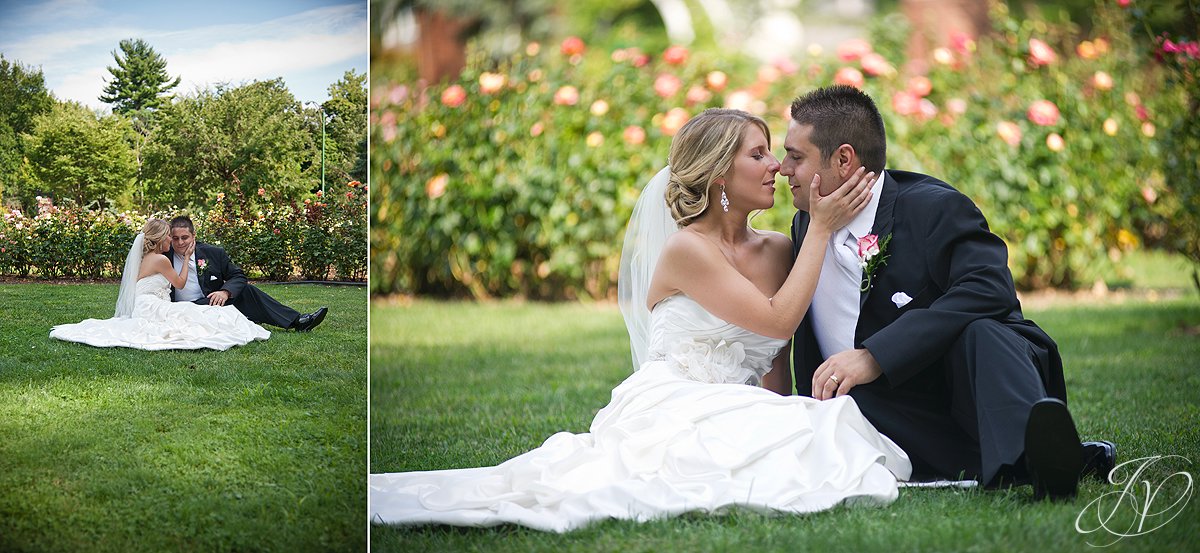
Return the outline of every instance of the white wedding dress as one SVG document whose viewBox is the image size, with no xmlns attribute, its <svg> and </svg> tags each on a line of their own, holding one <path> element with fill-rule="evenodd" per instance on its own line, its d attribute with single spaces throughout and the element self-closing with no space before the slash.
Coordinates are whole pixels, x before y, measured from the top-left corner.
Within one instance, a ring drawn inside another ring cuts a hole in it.
<svg viewBox="0 0 1200 553">
<path fill-rule="evenodd" d="M 555 433 L 538 448 L 493 467 L 369 475 L 370 518 L 374 523 L 485 526 L 513 523 L 545 531 L 564 532 L 607 518 L 644 521 L 692 511 L 718 513 L 734 505 L 767 512 L 810 513 L 843 504 L 887 504 L 897 497 L 898 480 L 908 479 L 912 469 L 906 453 L 872 427 L 849 396 L 823 401 L 801 396 L 780 396 L 757 385 L 787 341 L 761 336 L 716 318 L 690 298 L 678 294 L 661 301 L 650 314 L 646 363 L 612 391 L 612 401 L 597 414 L 587 434 Z"/>
<path fill-rule="evenodd" d="M 203 349 L 227 350 L 231 347 L 269 338 L 270 332 L 249 320 L 233 306 L 213 306 L 171 301 L 168 280 L 160 273 L 136 280 L 134 303 L 131 316 L 106 319 L 87 319 L 79 323 L 58 325 L 51 330 L 49 337 L 101 347 L 126 347 L 146 350 Z"/>
</svg>

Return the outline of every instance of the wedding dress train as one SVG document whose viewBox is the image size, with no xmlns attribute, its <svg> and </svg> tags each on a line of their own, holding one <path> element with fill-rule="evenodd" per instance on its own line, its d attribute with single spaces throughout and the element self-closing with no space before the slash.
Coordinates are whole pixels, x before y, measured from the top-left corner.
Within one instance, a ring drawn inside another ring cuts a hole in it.
<svg viewBox="0 0 1200 553">
<path fill-rule="evenodd" d="M 50 337 L 60 340 L 83 343 L 98 347 L 124 347 L 148 350 L 189 349 L 208 349 L 224 350 L 256 340 L 267 340 L 270 336 L 270 332 L 249 320 L 233 306 L 215 306 L 199 305 L 188 302 L 171 302 L 169 281 L 160 273 L 136 280 L 136 294 L 131 316 L 106 319 L 87 319 L 78 323 L 58 325 L 51 330 Z"/>
<path fill-rule="evenodd" d="M 886 504 L 897 498 L 897 480 L 907 480 L 912 470 L 907 454 L 872 427 L 849 396 L 821 402 L 807 397 L 778 395 L 757 385 L 787 341 L 760 336 L 716 318 L 687 296 L 676 295 L 661 301 L 650 315 L 648 361 L 613 390 L 611 402 L 598 413 L 586 434 L 557 433 L 537 448 L 493 467 L 369 475 L 370 518 L 374 523 L 485 526 L 513 523 L 541 530 L 564 532 L 607 518 L 645 521 L 692 511 L 716 513 L 735 505 L 764 512 L 809 513 L 844 504 Z"/>
</svg>

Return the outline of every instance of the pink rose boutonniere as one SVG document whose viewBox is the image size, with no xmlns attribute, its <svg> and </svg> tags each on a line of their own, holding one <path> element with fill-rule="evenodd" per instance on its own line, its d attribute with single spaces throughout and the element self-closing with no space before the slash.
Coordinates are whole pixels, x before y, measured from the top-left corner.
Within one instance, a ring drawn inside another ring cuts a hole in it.
<svg viewBox="0 0 1200 553">
<path fill-rule="evenodd" d="M 198 272 L 202 272 L 206 269 L 207 265 L 206 259 L 197 259 L 196 264 Z"/>
<path fill-rule="evenodd" d="M 863 271 L 863 276 L 860 291 L 864 292 L 870 289 L 875 274 L 881 266 L 886 265 L 889 254 L 885 253 L 891 238 L 890 234 L 882 239 L 882 243 L 877 234 L 868 234 L 857 240 L 859 263 Z"/>
</svg>

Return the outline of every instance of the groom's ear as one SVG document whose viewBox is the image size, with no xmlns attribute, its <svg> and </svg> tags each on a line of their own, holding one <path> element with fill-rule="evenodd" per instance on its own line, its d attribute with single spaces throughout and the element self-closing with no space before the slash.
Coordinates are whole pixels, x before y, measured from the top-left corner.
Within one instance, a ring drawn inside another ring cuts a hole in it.
<svg viewBox="0 0 1200 553">
<path fill-rule="evenodd" d="M 832 158 L 839 175 L 843 181 L 851 176 L 858 168 L 856 153 L 852 145 L 846 144 L 841 144 L 835 151 Z"/>
</svg>

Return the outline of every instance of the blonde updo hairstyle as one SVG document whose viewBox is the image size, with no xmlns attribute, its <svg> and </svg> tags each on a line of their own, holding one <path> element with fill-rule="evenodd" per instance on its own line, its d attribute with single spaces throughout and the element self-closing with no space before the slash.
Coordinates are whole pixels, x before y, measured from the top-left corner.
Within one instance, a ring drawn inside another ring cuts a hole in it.
<svg viewBox="0 0 1200 553">
<path fill-rule="evenodd" d="M 710 204 L 710 193 L 716 181 L 730 172 L 735 157 L 742 144 L 743 135 L 748 125 L 756 125 L 763 133 L 770 148 L 770 132 L 764 120 L 747 112 L 734 109 L 710 108 L 686 123 L 672 140 L 668 162 L 670 173 L 666 189 L 666 202 L 678 226 L 682 229 L 707 210 Z"/>
<path fill-rule="evenodd" d="M 149 219 L 143 227 L 142 232 L 144 236 L 142 255 L 152 252 L 157 252 L 163 242 L 170 239 L 169 233 L 170 228 L 167 222 L 161 219 Z"/>
</svg>

